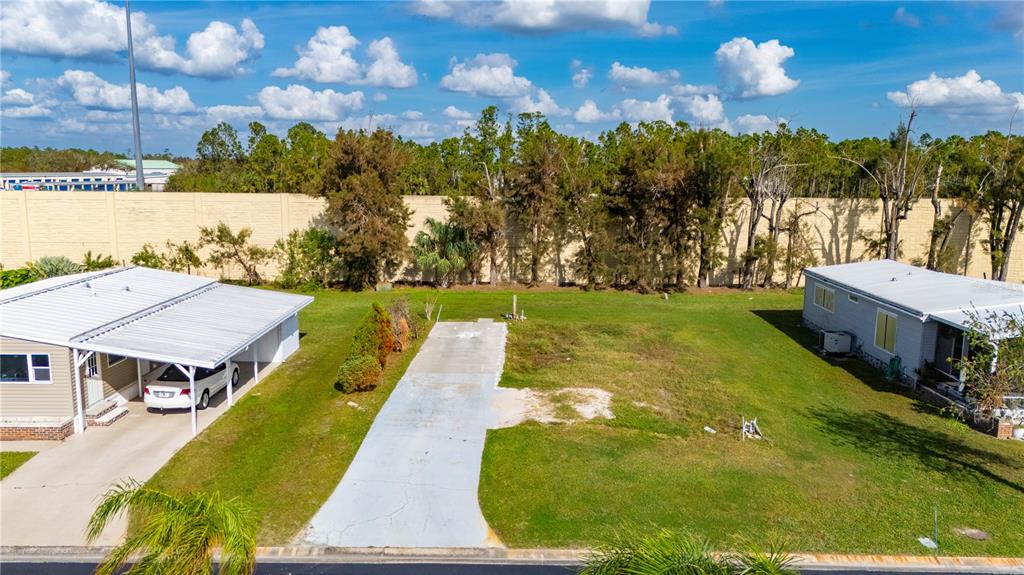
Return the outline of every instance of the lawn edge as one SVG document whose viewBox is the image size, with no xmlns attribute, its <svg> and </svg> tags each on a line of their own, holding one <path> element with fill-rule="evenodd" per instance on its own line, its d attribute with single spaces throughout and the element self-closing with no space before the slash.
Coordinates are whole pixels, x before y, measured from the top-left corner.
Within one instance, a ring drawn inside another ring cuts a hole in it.
<svg viewBox="0 0 1024 575">
<path fill-rule="evenodd" d="M 524 548 L 520 549 L 490 548 L 354 548 L 294 545 L 274 547 L 257 547 L 257 561 L 263 563 L 302 563 L 306 561 L 320 563 L 376 563 L 511 564 L 580 565 L 590 551 L 583 549 Z M 1024 573 L 1024 558 L 891 555 L 824 554 L 798 554 L 794 554 L 796 567 L 802 570 L 819 571 L 858 569 L 864 571 L 970 573 Z M 104 547 L 0 547 L 3 562 L 61 562 L 98 560 L 112 548 Z"/>
</svg>

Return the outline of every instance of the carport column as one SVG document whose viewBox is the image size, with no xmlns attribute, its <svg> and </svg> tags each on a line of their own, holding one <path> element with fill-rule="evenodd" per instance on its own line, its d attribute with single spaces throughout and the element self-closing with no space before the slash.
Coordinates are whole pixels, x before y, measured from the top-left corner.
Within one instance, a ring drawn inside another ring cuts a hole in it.
<svg viewBox="0 0 1024 575">
<path fill-rule="evenodd" d="M 197 419 L 196 402 L 194 380 L 196 367 L 192 366 L 185 367 L 179 364 L 175 364 L 175 367 L 188 377 L 189 381 L 191 413 L 191 424 L 193 438 L 197 433 Z"/>
<path fill-rule="evenodd" d="M 76 402 L 75 411 L 75 415 L 73 419 L 73 428 L 75 433 L 80 433 L 84 431 L 84 408 L 81 384 L 81 366 L 88 357 L 80 358 L 78 349 L 72 348 L 73 355 L 74 373 L 75 397 Z"/>
<path fill-rule="evenodd" d="M 259 384 L 259 371 L 257 350 L 255 345 L 251 347 L 252 353 L 254 372 L 254 384 Z"/>
<path fill-rule="evenodd" d="M 232 391 L 233 385 L 233 372 L 231 373 L 227 373 L 227 397 L 228 405 L 230 408 L 233 404 L 233 389 Z"/>
<path fill-rule="evenodd" d="M 144 399 L 143 384 L 142 382 L 143 380 L 142 366 L 141 359 L 137 358 L 136 360 L 137 364 L 137 376 L 138 392 L 138 396 L 140 399 Z"/>
</svg>

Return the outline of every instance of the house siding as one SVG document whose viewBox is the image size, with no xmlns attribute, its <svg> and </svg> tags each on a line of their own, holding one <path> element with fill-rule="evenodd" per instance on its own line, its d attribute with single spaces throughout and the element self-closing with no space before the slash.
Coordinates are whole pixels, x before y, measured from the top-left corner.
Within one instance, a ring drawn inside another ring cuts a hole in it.
<svg viewBox="0 0 1024 575">
<path fill-rule="evenodd" d="M 51 382 L 36 384 L 10 383 L 0 383 L 0 420 L 5 426 L 9 423 L 25 423 L 37 420 L 63 423 L 65 419 L 74 416 L 74 394 L 72 378 L 72 362 L 70 350 L 63 347 L 0 336 L 0 353 L 50 354 Z"/>
<path fill-rule="evenodd" d="M 886 366 L 892 357 L 889 353 L 875 346 L 874 341 L 876 314 L 879 308 L 897 316 L 895 355 L 900 356 L 904 378 L 915 382 L 917 378 L 916 370 L 922 365 L 928 338 L 924 335 L 928 327 L 918 319 L 900 310 L 875 301 L 864 296 L 855 294 L 859 302 L 849 301 L 851 292 L 840 286 L 821 281 L 816 278 L 808 276 L 806 281 L 803 316 L 805 324 L 814 329 L 849 332 L 855 336 L 851 346 L 857 354 L 880 367 Z M 823 309 L 814 304 L 814 290 L 819 283 L 835 292 L 833 313 Z M 934 349 L 934 328 L 930 344 Z"/>
<path fill-rule="evenodd" d="M 104 398 L 116 394 L 128 399 L 137 396 L 137 361 L 133 358 L 127 358 L 114 366 L 110 366 L 107 355 L 103 354 L 100 356 Z"/>
</svg>

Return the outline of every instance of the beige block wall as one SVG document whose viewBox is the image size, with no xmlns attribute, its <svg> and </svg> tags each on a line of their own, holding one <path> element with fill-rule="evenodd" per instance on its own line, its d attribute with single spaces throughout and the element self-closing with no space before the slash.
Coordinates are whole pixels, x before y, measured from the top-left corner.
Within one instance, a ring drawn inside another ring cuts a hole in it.
<svg viewBox="0 0 1024 575">
<path fill-rule="evenodd" d="M 27 384 L 23 383 L 0 383 L 0 422 L 18 422 L 36 419 L 60 420 L 74 416 L 73 387 L 70 349 L 46 344 L 5 337 L 0 337 L 0 353 L 25 354 L 50 354 L 51 382 Z"/>
<path fill-rule="evenodd" d="M 236 231 L 246 226 L 253 229 L 253 242 L 268 248 L 288 233 L 322 221 L 324 201 L 300 194 L 229 194 L 130 192 L 68 192 L 4 191 L 0 195 L 0 263 L 8 269 L 45 255 L 62 255 L 80 261 L 86 251 L 111 255 L 117 260 L 126 262 L 148 242 L 162 248 L 165 241 L 196 241 L 199 225 L 211 226 L 222 220 Z M 879 201 L 814 199 L 791 201 L 789 209 L 807 210 L 814 205 L 819 211 L 803 220 L 812 226 L 811 237 L 821 265 L 868 259 L 861 234 L 877 235 L 881 219 Z M 920 201 L 901 225 L 904 261 L 926 258 L 933 213 L 929 201 Z M 961 251 L 957 263 L 960 271 L 978 277 L 990 274 L 988 255 L 980 242 L 985 236 L 984 222 L 976 221 L 969 239 L 965 218 L 953 235 Z M 728 259 L 717 280 L 728 281 L 745 247 L 745 227 L 750 205 L 743 199 L 727 229 L 722 248 Z M 404 199 L 413 213 L 406 236 L 411 240 L 429 217 L 444 219 L 446 214 L 442 196 L 409 196 Z M 1024 281 L 1024 240 L 1018 240 L 1010 267 L 1010 281 Z M 222 273 L 209 267 L 198 272 L 215 277 Z M 271 263 L 264 272 L 271 278 L 276 272 L 276 263 Z M 569 245 L 562 253 L 567 262 L 574 248 Z M 950 210 L 950 202 L 943 202 L 944 210 Z M 225 270 L 226 275 L 233 276 L 233 270 Z"/>
</svg>

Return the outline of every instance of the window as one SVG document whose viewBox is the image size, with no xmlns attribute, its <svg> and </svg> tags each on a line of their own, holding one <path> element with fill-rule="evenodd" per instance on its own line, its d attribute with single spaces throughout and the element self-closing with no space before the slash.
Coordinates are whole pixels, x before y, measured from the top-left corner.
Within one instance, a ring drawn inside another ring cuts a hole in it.
<svg viewBox="0 0 1024 575">
<path fill-rule="evenodd" d="M 897 317 L 893 314 L 879 309 L 876 314 L 875 341 L 875 346 L 891 354 L 895 354 L 895 350 Z"/>
<path fill-rule="evenodd" d="M 818 306 L 830 312 L 834 312 L 834 290 L 819 285 L 815 285 L 814 303 Z"/>
<path fill-rule="evenodd" d="M 99 376 L 99 367 L 97 359 L 97 355 L 93 352 L 88 358 L 86 362 L 85 375 L 88 378 L 94 378 Z"/>
<path fill-rule="evenodd" d="M 107 356 L 107 364 L 109 368 L 124 361 L 128 358 L 124 356 L 109 354 Z"/>
<path fill-rule="evenodd" d="M 848 293 L 848 300 L 853 303 L 859 303 L 860 300 L 858 296 L 852 293 Z"/>
<path fill-rule="evenodd" d="M 0 359 L 0 382 L 7 383 L 51 383 L 50 354 L 1 354 Z"/>
</svg>

